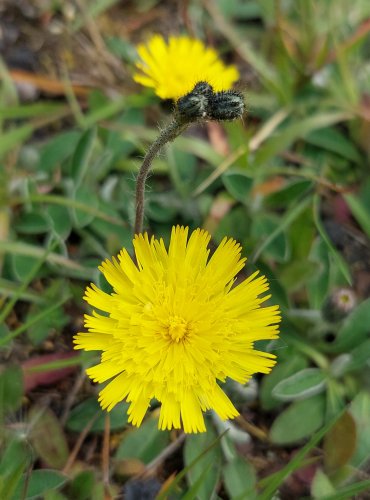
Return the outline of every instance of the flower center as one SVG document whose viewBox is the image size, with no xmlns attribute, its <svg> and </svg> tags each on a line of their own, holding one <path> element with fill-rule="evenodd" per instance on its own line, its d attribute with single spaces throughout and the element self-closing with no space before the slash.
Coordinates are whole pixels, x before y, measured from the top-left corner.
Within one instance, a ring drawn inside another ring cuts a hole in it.
<svg viewBox="0 0 370 500">
<path fill-rule="evenodd" d="M 168 332 L 170 339 L 178 343 L 178 342 L 186 337 L 188 333 L 188 325 L 186 321 L 182 318 L 178 316 L 174 316 L 169 319 L 168 330 Z"/>
</svg>

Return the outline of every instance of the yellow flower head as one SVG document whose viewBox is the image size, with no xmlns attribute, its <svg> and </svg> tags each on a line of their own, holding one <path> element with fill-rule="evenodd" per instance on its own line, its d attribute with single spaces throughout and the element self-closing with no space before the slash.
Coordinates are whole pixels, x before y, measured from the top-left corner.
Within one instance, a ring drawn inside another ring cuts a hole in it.
<svg viewBox="0 0 370 500">
<path fill-rule="evenodd" d="M 146 44 L 140 44 L 137 48 L 141 61 L 137 62 L 136 67 L 140 71 L 134 74 L 134 80 L 142 85 L 153 88 L 158 96 L 164 99 L 177 99 L 191 91 L 197 82 L 206 81 L 213 87 L 214 91 L 229 90 L 239 77 L 238 71 L 234 65 L 225 66 L 215 50 L 205 46 L 201 40 L 189 38 L 188 36 L 170 36 L 168 42 L 160 35 L 153 35 Z"/>
<path fill-rule="evenodd" d="M 275 363 L 275 355 L 255 350 L 253 346 L 256 340 L 278 338 L 279 306 L 260 307 L 270 296 L 259 297 L 269 288 L 265 277 L 255 274 L 233 287 L 238 272 L 244 267 L 245 259 L 240 257 L 241 247 L 235 240 L 225 238 L 210 258 L 208 247 L 210 236 L 206 231 L 197 229 L 188 237 L 188 228 L 176 226 L 172 230 L 170 245 L 167 251 L 162 239 L 149 238 L 146 233 L 134 236 L 134 244 L 137 266 L 124 248 L 117 259 L 107 260 L 99 268 L 115 291 L 109 295 L 92 284 L 86 289 L 85 299 L 90 305 L 109 314 L 102 315 L 94 311 L 92 316 L 86 315 L 85 326 L 89 331 L 75 335 L 76 349 L 103 350 L 100 364 L 88 369 L 87 373 L 96 383 L 114 379 L 99 393 L 101 406 L 109 410 L 124 399 L 131 403 L 128 412 L 133 425 L 140 425 L 153 397 L 162 403 L 159 422 L 160 429 L 184 428 L 185 433 L 206 431 L 202 412 L 212 408 L 222 419 L 234 418 L 239 413 L 219 386 L 228 377 L 244 384 L 255 372 L 268 373 Z"/>
</svg>

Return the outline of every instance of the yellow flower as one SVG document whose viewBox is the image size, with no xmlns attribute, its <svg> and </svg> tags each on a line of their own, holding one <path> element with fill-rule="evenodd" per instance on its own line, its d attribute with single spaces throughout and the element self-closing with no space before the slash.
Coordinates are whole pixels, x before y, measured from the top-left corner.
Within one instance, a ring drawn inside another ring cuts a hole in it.
<svg viewBox="0 0 370 500">
<path fill-rule="evenodd" d="M 234 65 L 227 66 L 220 60 L 216 51 L 212 48 L 206 47 L 201 40 L 193 39 L 186 36 L 170 36 L 168 42 L 160 35 L 153 35 L 146 44 L 140 44 L 137 48 L 141 61 L 137 62 L 136 67 L 140 71 L 134 74 L 134 80 L 142 85 L 153 88 L 158 96 L 164 99 L 177 99 L 191 91 L 197 82 L 206 81 L 213 87 L 214 91 L 229 90 L 239 77 L 238 71 Z"/>
<path fill-rule="evenodd" d="M 99 399 L 102 408 L 110 410 L 123 399 L 131 403 L 128 411 L 130 423 L 139 427 L 153 397 L 162 403 L 159 422 L 159 429 L 183 428 L 186 433 L 206 431 L 202 412 L 212 408 L 223 420 L 237 416 L 238 412 L 218 384 L 228 377 L 244 384 L 255 372 L 268 373 L 275 363 L 275 355 L 255 350 L 253 345 L 256 340 L 278 338 L 279 306 L 260 307 L 270 296 L 258 297 L 268 289 L 266 278 L 255 273 L 234 287 L 235 278 L 247 259 L 241 258 L 241 247 L 235 240 L 224 238 L 210 259 L 208 245 L 211 236 L 205 231 L 197 229 L 188 237 L 188 228 L 173 227 L 168 252 L 162 240 L 150 239 L 147 234 L 136 235 L 133 241 L 137 266 L 124 248 L 116 258 L 103 262 L 100 269 L 115 291 L 109 295 L 92 284 L 86 289 L 85 300 L 92 306 L 109 314 L 104 316 L 96 312 L 85 316 L 85 325 L 89 332 L 78 333 L 75 338 L 76 349 L 103 350 L 100 364 L 88 369 L 87 373 L 96 382 L 112 381 L 101 390 Z"/>
</svg>

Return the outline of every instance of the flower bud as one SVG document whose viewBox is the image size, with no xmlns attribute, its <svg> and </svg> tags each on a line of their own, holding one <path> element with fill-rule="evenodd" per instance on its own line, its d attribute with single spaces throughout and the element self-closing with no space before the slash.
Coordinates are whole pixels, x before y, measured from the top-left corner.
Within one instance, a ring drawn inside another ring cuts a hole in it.
<svg viewBox="0 0 370 500">
<path fill-rule="evenodd" d="M 201 118 L 206 118 L 208 115 L 209 98 L 213 95 L 213 90 L 211 86 L 206 82 L 198 82 L 195 86 L 193 90 L 184 96 L 180 98 L 177 102 L 177 110 L 180 116 L 184 119 L 191 121 Z"/>
<path fill-rule="evenodd" d="M 210 118 L 214 120 L 233 120 L 241 117 L 245 109 L 245 105 L 243 96 L 241 93 L 234 91 L 223 91 L 212 94 L 210 101 L 208 113 Z"/>
<path fill-rule="evenodd" d="M 348 316 L 355 307 L 357 302 L 355 293 L 351 289 L 345 288 L 340 288 L 333 292 L 328 298 L 325 302 L 322 308 L 322 314 L 325 319 L 330 322 L 336 322 L 341 320 Z"/>
</svg>

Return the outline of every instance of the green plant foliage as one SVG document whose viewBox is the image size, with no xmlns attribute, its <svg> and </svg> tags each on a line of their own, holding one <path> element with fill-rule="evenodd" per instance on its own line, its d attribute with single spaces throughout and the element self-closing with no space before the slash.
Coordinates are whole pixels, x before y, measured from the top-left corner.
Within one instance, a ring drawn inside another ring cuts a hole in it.
<svg viewBox="0 0 370 500">
<path fill-rule="evenodd" d="M 21 368 L 15 365 L 10 365 L 0 371 L 0 405 L 1 419 L 8 412 L 17 410 L 21 404 L 21 400 L 23 395 L 23 374 Z"/>
<path fill-rule="evenodd" d="M 342 352 L 354 346 L 359 345 L 367 339 L 369 330 L 368 327 L 370 320 L 370 299 L 367 299 L 360 304 L 344 321 L 337 334 L 337 336 L 331 347 L 334 352 Z"/>
<path fill-rule="evenodd" d="M 325 390 L 326 380 L 326 374 L 321 370 L 317 368 L 307 368 L 300 371 L 298 371 L 289 377 L 278 383 L 273 389 L 272 394 L 276 399 L 283 401 L 292 401 L 307 398 L 314 395 L 319 394 Z"/>
<path fill-rule="evenodd" d="M 9 435 L 7 440 L 2 443 L 2 455 L 0 465 L 0 496 L 5 500 L 9 500 L 12 498 L 17 487 L 20 483 L 23 473 L 30 462 L 29 448 L 24 440 L 20 439 L 13 435 Z"/>
<path fill-rule="evenodd" d="M 253 185 L 253 178 L 242 172 L 230 170 L 221 177 L 226 188 L 229 193 L 234 199 L 243 203 L 247 203 L 250 192 Z"/>
<path fill-rule="evenodd" d="M 69 131 L 57 135 L 42 148 L 40 152 L 40 160 L 38 168 L 42 171 L 53 173 L 74 151 L 81 135 L 78 131 Z"/>
<path fill-rule="evenodd" d="M 245 498 L 249 498 L 252 500 L 256 497 L 255 484 L 256 486 L 256 475 L 253 466 L 240 457 L 237 457 L 222 468 L 222 471 L 225 487 L 231 499 Z"/>
<path fill-rule="evenodd" d="M 95 140 L 96 136 L 96 128 L 94 127 L 85 131 L 79 141 L 71 159 L 70 168 L 70 175 L 73 179 L 75 188 L 79 187 L 85 179 L 90 169 L 90 163 L 92 155 Z"/>
<path fill-rule="evenodd" d="M 92 397 L 87 399 L 72 409 L 68 420 L 66 424 L 67 428 L 75 432 L 82 432 L 86 426 L 93 422 L 91 429 L 92 432 L 103 432 L 105 425 L 105 418 L 107 414 L 106 412 L 102 410 L 98 402 L 95 397 Z M 112 430 L 122 429 L 127 425 L 127 411 L 128 405 L 124 403 L 121 403 L 114 408 L 109 414 L 110 420 L 110 426 Z"/>
<path fill-rule="evenodd" d="M 351 460 L 351 464 L 355 467 L 363 467 L 370 461 L 370 423 L 368 418 L 370 407 L 370 395 L 367 390 L 362 390 L 355 397 L 350 406 L 350 412 L 356 423 L 357 434 L 356 437 L 356 448 Z"/>
<path fill-rule="evenodd" d="M 274 393 L 275 388 L 281 383 L 283 383 L 296 373 L 298 373 L 306 368 L 308 364 L 308 362 L 306 358 L 296 353 L 290 352 L 285 359 L 278 363 L 273 369 L 271 373 L 268 377 L 264 377 L 261 386 L 260 395 L 261 403 L 264 409 L 269 410 L 282 405 L 282 401 L 275 396 Z"/>
<path fill-rule="evenodd" d="M 301 441 L 309 436 L 323 425 L 325 417 L 325 398 L 321 395 L 317 395 L 303 400 L 294 402 L 276 418 L 271 428 L 270 435 L 271 441 L 276 444 L 293 444 Z"/>
<path fill-rule="evenodd" d="M 203 471 L 207 470 L 197 491 L 196 498 L 199 500 L 204 500 L 214 497 L 221 473 L 221 456 L 219 448 L 214 447 L 200 460 L 194 466 L 190 468 L 187 474 L 187 480 L 190 487 L 195 484 L 198 479 L 203 475 Z M 184 454 L 185 466 L 189 466 L 196 458 L 196 457 L 210 445 L 216 436 L 214 432 L 210 428 L 207 433 L 203 434 L 189 435 L 186 440 Z"/>
<path fill-rule="evenodd" d="M 44 495 L 51 490 L 54 490 L 63 486 L 67 480 L 66 476 L 59 472 L 49 469 L 33 470 L 26 482 L 26 476 L 23 477 L 12 498 L 12 500 L 17 500 L 23 496 L 26 500 L 35 500 L 42 495 Z M 26 484 L 25 495 L 23 493 Z"/>
<path fill-rule="evenodd" d="M 311 487 L 311 493 L 314 499 L 318 499 L 319 500 L 326 496 L 331 496 L 329 495 L 335 494 L 335 488 L 326 474 L 320 469 L 318 469 L 315 474 Z"/>
<path fill-rule="evenodd" d="M 56 469 L 61 470 L 67 461 L 69 453 L 67 441 L 64 433 L 59 421 L 53 412 L 45 407 L 33 406 L 29 413 L 28 418 L 30 429 L 29 439 L 36 453 L 42 460 L 47 465 Z"/>
<path fill-rule="evenodd" d="M 354 419 L 350 413 L 346 412 L 341 417 L 326 435 L 324 439 L 325 467 L 328 472 L 332 473 L 345 466 L 349 462 L 353 455 L 356 447 L 356 441 L 357 437 L 356 432 L 356 425 Z"/>
<path fill-rule="evenodd" d="M 103 500 L 104 494 L 102 484 L 97 481 L 94 471 L 82 471 L 75 476 L 68 486 L 68 498 L 72 498 L 76 500 Z"/>
<path fill-rule="evenodd" d="M 163 483 L 157 498 L 267 500 L 285 496 L 322 500 L 354 498 L 370 490 L 366 476 L 370 460 L 370 297 L 369 53 L 370 3 L 366 0 L 319 1 L 213 0 L 184 2 L 178 12 L 159 0 L 67 2 L 44 0 L 23 8 L 27 2 L 5 0 L 2 5 L 0 84 L 0 499 L 100 500 L 125 496 L 125 483 L 139 473 L 140 496 L 147 498 L 144 475 Z M 258 270 L 270 282 L 265 305 L 279 304 L 283 318 L 279 340 L 258 342 L 256 347 L 278 356 L 271 374 L 260 374 L 244 386 L 227 381 L 224 387 L 242 417 L 226 424 L 207 414 L 207 433 L 182 436 L 175 430 L 159 432 L 156 401 L 140 428 L 132 428 L 127 419 L 128 402 L 122 401 L 107 414 L 97 402 L 98 391 L 82 373 L 97 360 L 97 354 L 63 359 L 72 349 L 74 335 L 84 329 L 84 315 L 93 309 L 81 299 L 87 285 L 94 283 L 110 294 L 113 288 L 97 270 L 103 260 L 117 254 L 124 247 L 132 254 L 132 229 L 135 216 L 135 179 L 144 154 L 170 120 L 176 104 L 162 99 L 133 80 L 133 69 L 138 57 L 136 45 L 155 33 L 185 33 L 210 43 L 227 64 L 236 64 L 241 76 L 234 89 L 244 94 L 246 111 L 241 119 L 225 122 L 198 120 L 157 155 L 146 188 L 144 229 L 168 243 L 173 224 L 204 228 L 211 233 L 210 254 L 226 235 L 241 243 L 246 264 L 235 283 Z M 354 299 L 340 304 L 342 315 L 329 317 L 326 309 L 336 293 L 345 287 Z M 319 458 L 313 479 L 288 481 L 289 476 Z M 23 365 L 46 354 L 56 355 L 56 360 L 30 370 Z M 53 383 L 47 380 L 50 373 L 74 364 L 76 369 Z M 33 371 L 41 371 L 46 384 L 30 389 L 27 382 Z"/>
<path fill-rule="evenodd" d="M 157 456 L 169 442 L 168 432 L 163 432 L 158 429 L 158 421 L 153 418 L 148 420 L 139 428 L 134 428 L 127 432 L 120 445 L 116 453 L 116 459 L 126 459 L 135 458 L 147 464 Z"/>
</svg>

